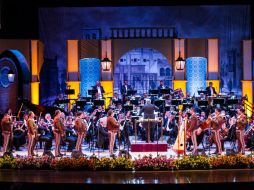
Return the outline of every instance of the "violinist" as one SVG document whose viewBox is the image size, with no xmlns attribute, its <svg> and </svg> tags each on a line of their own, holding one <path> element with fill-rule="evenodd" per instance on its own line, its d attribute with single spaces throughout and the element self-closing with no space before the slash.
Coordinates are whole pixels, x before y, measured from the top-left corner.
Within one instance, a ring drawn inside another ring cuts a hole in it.
<svg viewBox="0 0 254 190">
<path fill-rule="evenodd" d="M 238 108 L 237 111 L 236 128 L 236 135 L 238 142 L 238 152 L 239 154 L 243 154 L 244 156 L 245 152 L 245 148 L 244 135 L 244 131 L 247 124 L 247 118 L 245 114 L 244 113 L 244 109 L 240 108 Z"/>
<path fill-rule="evenodd" d="M 35 117 L 34 113 L 31 111 L 29 111 L 28 116 L 27 124 L 28 130 L 28 156 L 31 157 L 31 156 L 35 156 L 34 151 L 35 146 L 37 141 L 38 133 L 37 134 L 38 127 L 35 123 L 34 117 Z"/>
<path fill-rule="evenodd" d="M 67 151 L 71 152 L 75 147 L 77 140 L 77 134 L 74 128 L 75 121 L 74 123 L 73 118 L 72 116 L 67 116 L 66 121 L 66 125 L 65 123 L 66 129 L 66 140 L 69 144 L 68 145 Z"/>
<path fill-rule="evenodd" d="M 188 131 L 190 132 L 192 144 L 193 144 L 193 150 L 192 154 L 195 156 L 198 155 L 198 151 L 197 147 L 198 149 L 197 142 L 197 134 L 198 124 L 198 120 L 197 116 L 195 112 L 195 108 L 191 108 L 190 111 L 190 115 L 191 113 L 190 119 L 188 121 L 188 127 L 189 125 Z"/>
<path fill-rule="evenodd" d="M 12 138 L 13 130 L 13 122 L 11 116 L 7 113 L 5 113 L 3 118 L 1 122 L 2 131 L 3 139 L 4 137 L 3 150 L 4 155 L 6 152 L 10 152 L 10 146 L 8 149 L 8 144 L 9 144 Z"/>
</svg>

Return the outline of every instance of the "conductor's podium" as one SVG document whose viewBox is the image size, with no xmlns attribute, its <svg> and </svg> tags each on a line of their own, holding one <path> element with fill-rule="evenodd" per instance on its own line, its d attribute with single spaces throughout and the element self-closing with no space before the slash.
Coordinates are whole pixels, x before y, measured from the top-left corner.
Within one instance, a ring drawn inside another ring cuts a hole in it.
<svg viewBox="0 0 254 190">
<path fill-rule="evenodd" d="M 158 141 L 158 144 L 157 141 L 152 142 L 148 143 L 144 141 L 132 141 L 131 144 L 131 152 L 167 152 L 167 149 L 168 145 L 166 141 Z"/>
</svg>

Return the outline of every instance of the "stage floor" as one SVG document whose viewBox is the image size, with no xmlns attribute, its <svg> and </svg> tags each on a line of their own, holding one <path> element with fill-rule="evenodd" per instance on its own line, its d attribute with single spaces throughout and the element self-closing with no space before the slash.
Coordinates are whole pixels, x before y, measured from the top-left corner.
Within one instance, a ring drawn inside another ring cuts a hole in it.
<svg viewBox="0 0 254 190">
<path fill-rule="evenodd" d="M 159 155 L 164 156 L 168 158 L 174 158 L 178 157 L 177 152 L 173 151 L 171 146 L 168 146 L 167 152 L 131 152 L 131 147 L 129 147 L 129 154 L 131 155 L 132 159 L 136 159 L 140 158 L 144 156 L 150 156 L 155 157 Z M 98 148 L 92 149 L 89 148 L 88 144 L 84 144 L 83 143 L 82 148 L 83 153 L 89 157 L 93 155 L 99 158 L 105 157 L 109 157 L 110 155 L 108 149 L 103 150 Z M 206 155 L 215 156 L 217 155 L 213 154 L 211 154 L 215 152 L 215 145 L 209 148 L 211 149 L 204 152 L 202 152 L 202 145 L 200 145 L 199 148 L 199 154 L 205 153 Z M 27 156 L 27 150 L 26 146 L 22 146 L 20 151 L 14 151 L 13 154 L 15 156 Z M 61 148 L 61 153 L 66 157 L 71 157 L 71 152 L 66 151 L 67 147 L 67 146 Z M 35 152 L 38 156 L 42 156 L 43 153 L 43 149 L 36 148 Z M 230 148 L 231 148 L 231 144 L 227 142 L 225 144 L 225 150 Z M 120 149 L 121 150 L 126 150 L 127 152 L 127 147 L 122 145 L 121 144 Z M 119 148 L 117 145 L 117 150 L 113 153 L 117 156 L 119 153 Z M 245 151 L 245 154 L 248 155 L 252 153 L 251 151 Z M 53 155 L 55 154 L 54 147 L 54 145 L 51 151 Z M 187 155 L 191 155 L 191 151 L 187 151 L 186 153 Z M 0 156 L 4 155 L 1 148 L 0 155 Z M 225 151 L 221 154 L 226 156 L 226 151 Z M 156 142 L 153 143 L 156 144 Z"/>
</svg>

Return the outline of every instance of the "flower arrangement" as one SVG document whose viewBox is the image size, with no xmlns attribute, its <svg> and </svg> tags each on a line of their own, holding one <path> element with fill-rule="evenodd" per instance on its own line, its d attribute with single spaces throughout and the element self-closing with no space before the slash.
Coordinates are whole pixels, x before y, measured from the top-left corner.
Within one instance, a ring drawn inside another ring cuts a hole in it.
<svg viewBox="0 0 254 190">
<path fill-rule="evenodd" d="M 207 169 L 248 168 L 254 168 L 254 157 L 241 155 L 229 156 L 208 157 L 204 156 L 184 156 L 178 159 L 168 158 L 164 156 L 153 157 L 151 156 L 146 156 L 133 160 L 124 157 L 112 158 L 103 158 L 99 159 L 95 157 L 87 158 L 89 157 L 73 158 L 55 158 L 53 159 L 49 157 L 38 157 L 32 158 L 22 157 L 12 158 L 7 156 L 0 158 L 0 169 L 38 169 L 43 170 L 47 169 L 58 170 L 78 170 L 89 171 L 87 170 L 96 171 L 130 171 L 134 170 L 136 171 L 159 170 L 174 170 Z"/>
<path fill-rule="evenodd" d="M 171 170 L 172 168 L 172 161 L 174 160 L 166 158 L 165 156 L 161 156 L 153 158 L 150 154 L 150 156 L 146 156 L 142 158 L 134 160 L 134 166 L 135 170 L 140 170 L 144 171 L 145 170 Z"/>
</svg>

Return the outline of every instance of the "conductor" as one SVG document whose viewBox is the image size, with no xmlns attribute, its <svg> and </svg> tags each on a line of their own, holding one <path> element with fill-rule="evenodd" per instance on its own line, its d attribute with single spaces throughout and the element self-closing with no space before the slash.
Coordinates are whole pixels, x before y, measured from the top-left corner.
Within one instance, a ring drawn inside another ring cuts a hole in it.
<svg viewBox="0 0 254 190">
<path fill-rule="evenodd" d="M 140 112 L 141 114 L 143 111 L 144 115 L 144 119 L 155 119 L 155 116 L 154 111 L 156 111 L 160 109 L 156 106 L 152 104 L 151 105 L 151 101 L 152 100 L 148 99 L 147 98 L 146 103 L 143 107 Z M 153 143 L 154 139 L 154 123 L 152 122 L 148 124 L 148 122 L 144 122 L 143 125 L 146 130 L 146 136 L 145 134 L 146 140 L 147 143 L 148 141 L 148 125 L 150 128 L 150 139 Z"/>
</svg>

